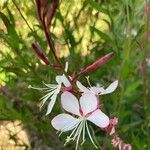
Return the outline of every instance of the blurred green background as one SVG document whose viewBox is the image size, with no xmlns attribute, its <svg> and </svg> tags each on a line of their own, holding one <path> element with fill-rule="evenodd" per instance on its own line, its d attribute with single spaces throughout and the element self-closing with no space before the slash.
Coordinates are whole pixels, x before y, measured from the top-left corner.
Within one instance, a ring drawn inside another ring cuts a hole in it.
<svg viewBox="0 0 150 150">
<path fill-rule="evenodd" d="M 133 150 L 150 150 L 150 42 L 150 5 L 149 1 L 135 0 L 61 0 L 60 5 L 52 24 L 53 39 L 57 50 L 57 54 L 64 65 L 67 60 L 69 63 L 69 73 L 71 74 L 90 64 L 107 53 L 114 52 L 113 59 L 94 72 L 90 74 L 90 80 L 93 85 L 98 84 L 108 85 L 113 81 L 117 79 L 120 81 L 118 89 L 112 94 L 102 97 L 101 101 L 104 105 L 103 111 L 110 116 L 118 116 L 119 122 L 117 129 L 120 136 L 126 143 L 130 143 L 133 147 Z M 76 145 L 72 142 L 64 148 L 63 145 L 66 133 L 59 137 L 51 126 L 50 122 L 53 117 L 62 111 L 58 102 L 54 109 L 53 113 L 49 116 L 45 116 L 46 106 L 40 112 L 39 105 L 39 100 L 43 93 L 28 88 L 29 84 L 38 87 L 43 87 L 42 82 L 49 83 L 55 83 L 55 77 L 57 72 L 42 64 L 32 50 L 31 45 L 33 42 L 38 41 L 45 52 L 53 62 L 53 59 L 49 49 L 41 26 L 38 21 L 35 3 L 33 0 L 1 0 L 0 5 L 0 125 L 4 127 L 6 122 L 13 122 L 18 121 L 21 126 L 20 130 L 24 130 L 27 134 L 29 140 L 29 144 L 25 143 L 19 144 L 17 135 L 19 132 L 12 134 L 9 132 L 9 139 L 15 143 L 14 149 L 41 149 L 45 150 L 49 149 L 62 150 L 62 149 L 73 150 Z M 110 137 L 105 135 L 101 130 L 93 126 L 96 142 L 101 150 L 112 150 Z M 82 149 L 90 150 L 94 149 L 88 137 Z M 0 149 L 8 149 L 9 144 L 0 143 Z M 88 84 L 84 75 L 79 79 L 84 85 Z M 2 130 L 0 130 L 0 138 L 3 135 Z"/>
</svg>

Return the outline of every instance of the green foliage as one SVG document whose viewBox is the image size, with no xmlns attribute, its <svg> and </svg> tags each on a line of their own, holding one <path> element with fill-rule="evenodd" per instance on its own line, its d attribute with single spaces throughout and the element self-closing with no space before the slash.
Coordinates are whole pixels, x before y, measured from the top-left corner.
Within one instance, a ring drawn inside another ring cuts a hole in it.
<svg viewBox="0 0 150 150">
<path fill-rule="evenodd" d="M 150 59 L 150 55 L 149 50 L 150 46 L 149 41 L 149 22 L 150 16 L 146 16 L 144 8 L 144 2 L 141 0 L 119 0 L 121 1 L 111 0 L 106 1 L 98 0 L 81 0 L 80 2 L 76 0 L 62 0 L 58 12 L 53 20 L 52 27 L 53 39 L 57 49 L 57 53 L 63 63 L 69 61 L 69 74 L 73 73 L 73 71 L 77 71 L 93 62 L 102 56 L 110 52 L 114 52 L 114 58 L 89 76 L 92 83 L 97 83 L 107 85 L 112 81 L 116 79 L 120 79 L 120 85 L 116 92 L 110 95 L 102 97 L 101 101 L 105 107 L 104 111 L 113 116 L 117 116 L 119 119 L 118 131 L 123 140 L 132 144 L 134 150 L 139 150 L 150 149 L 150 91 L 150 64 L 148 65 L 146 60 Z M 38 105 L 40 96 L 43 94 L 27 88 L 29 85 L 38 86 L 42 86 L 42 82 L 49 83 L 53 83 L 57 72 L 48 67 L 43 65 L 36 57 L 31 47 L 32 42 L 38 41 L 52 62 L 53 60 L 52 55 L 49 50 L 36 13 L 36 8 L 33 1 L 26 0 L 8 1 L 2 0 L 0 7 L 0 80 L 1 84 L 0 107 L 0 120 L 10 120 L 15 119 L 20 120 L 31 128 L 34 128 L 34 132 L 46 143 L 56 149 L 62 144 L 63 135 L 59 141 L 56 137 L 58 144 L 50 142 L 49 134 L 56 136 L 54 130 L 50 124 L 51 118 L 61 111 L 58 104 L 55 108 L 52 116 L 43 116 L 46 110 L 45 106 L 40 112 Z M 95 129 L 96 133 L 97 143 L 101 149 L 112 149 L 109 137 L 106 137 L 99 129 Z M 72 142 L 66 149 L 73 149 L 74 146 Z M 81 76 L 82 83 L 87 84 L 85 78 Z M 85 144 L 85 149 L 90 147 L 88 140 Z M 22 13 L 21 15 L 16 6 L 16 4 Z"/>
</svg>

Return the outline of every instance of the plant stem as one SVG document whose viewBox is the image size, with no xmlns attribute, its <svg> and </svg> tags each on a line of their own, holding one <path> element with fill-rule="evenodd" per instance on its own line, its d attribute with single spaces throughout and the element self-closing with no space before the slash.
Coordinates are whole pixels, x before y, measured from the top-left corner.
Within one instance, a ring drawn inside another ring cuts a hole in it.
<svg viewBox="0 0 150 150">
<path fill-rule="evenodd" d="M 32 28 L 29 24 L 28 22 L 22 13 L 20 9 L 17 5 L 15 1 L 13 0 L 12 1 L 13 3 L 17 9 L 19 13 L 23 19 L 30 30 L 34 33 L 33 29 Z"/>
<path fill-rule="evenodd" d="M 60 60 L 59 59 L 56 54 L 56 50 L 51 37 L 47 31 L 46 26 L 44 20 L 43 23 L 43 27 L 46 38 L 50 49 L 51 50 L 54 57 L 57 62 L 60 66 L 61 67 L 61 71 L 62 71 L 69 81 L 71 84 L 72 82 L 69 76 L 65 70 L 64 66 L 62 65 Z"/>
<path fill-rule="evenodd" d="M 125 50 L 124 48 L 125 54 L 123 61 L 121 65 L 121 70 L 119 76 L 119 81 L 123 80 L 122 79 L 122 73 L 126 67 L 127 66 L 128 66 L 130 56 L 131 44 L 131 26 L 130 21 L 131 21 L 130 17 L 129 6 L 128 1 L 126 5 L 125 4 L 126 14 L 127 30 L 127 47 Z M 120 95 L 120 97 L 118 109 L 118 113 L 121 113 L 119 112 L 124 109 L 121 109 L 124 107 L 120 104 L 122 99 L 123 99 L 124 95 L 125 87 L 125 83 L 126 82 L 122 81 L 122 85 Z M 126 77 L 124 78 L 127 78 L 127 74 Z"/>
<path fill-rule="evenodd" d="M 69 76 L 65 70 L 64 66 L 62 65 L 55 52 L 56 51 L 54 45 L 52 41 L 51 36 L 49 36 L 49 33 L 47 31 L 46 26 L 44 21 L 41 22 L 43 22 L 44 32 L 46 36 L 46 38 L 48 42 L 48 44 L 54 56 L 54 57 L 59 65 L 61 66 L 61 70 L 65 75 L 69 81 L 71 83 L 72 83 L 71 78 L 70 80 Z M 23 19 L 31 31 L 34 33 L 33 29 L 32 28 L 29 24 L 28 22 L 22 13 L 20 9 L 17 5 L 15 1 L 13 0 L 13 3 L 17 9 Z"/>
<path fill-rule="evenodd" d="M 148 39 L 148 35 L 147 35 L 149 31 L 150 16 L 149 11 L 150 7 L 147 0 L 145 0 L 146 18 L 146 27 L 145 36 L 144 55 L 144 59 L 142 64 L 143 64 L 142 72 L 143 78 L 143 82 L 144 98 L 144 108 L 146 115 L 147 113 L 148 104 L 147 100 L 148 90 L 147 92 L 148 86 L 147 71 L 147 64 L 146 60 L 147 56 L 147 51 Z"/>
</svg>

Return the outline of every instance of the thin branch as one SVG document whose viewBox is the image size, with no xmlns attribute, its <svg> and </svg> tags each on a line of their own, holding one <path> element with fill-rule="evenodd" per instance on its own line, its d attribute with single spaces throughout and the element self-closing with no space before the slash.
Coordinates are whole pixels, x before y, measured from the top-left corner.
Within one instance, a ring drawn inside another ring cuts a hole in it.
<svg viewBox="0 0 150 150">
<path fill-rule="evenodd" d="M 34 31 L 30 25 L 29 24 L 27 20 L 22 13 L 20 9 L 17 5 L 15 1 L 13 0 L 12 1 L 13 3 L 17 9 L 19 13 L 27 25 L 30 30 L 34 33 Z"/>
<path fill-rule="evenodd" d="M 69 76 L 65 70 L 64 66 L 62 65 L 60 60 L 59 59 L 56 54 L 56 50 L 51 37 L 47 31 L 47 29 L 45 24 L 43 21 L 43 26 L 45 35 L 50 49 L 55 59 L 60 66 L 62 71 L 69 81 L 71 84 L 72 82 Z"/>
<path fill-rule="evenodd" d="M 142 64 L 142 68 L 143 82 L 144 98 L 144 106 L 145 112 L 147 115 L 148 104 L 148 100 L 147 102 L 148 96 L 147 98 L 148 94 L 148 89 L 147 91 L 148 87 L 148 83 L 147 72 L 147 64 L 146 60 L 148 52 L 147 53 L 148 46 L 147 48 L 148 40 L 148 36 L 147 34 L 149 31 L 150 15 L 150 2 L 149 4 L 147 0 L 145 0 L 145 11 L 146 19 L 145 17 L 146 21 L 146 27 L 145 36 L 144 51 L 143 50 L 144 55 L 144 59 Z"/>
</svg>

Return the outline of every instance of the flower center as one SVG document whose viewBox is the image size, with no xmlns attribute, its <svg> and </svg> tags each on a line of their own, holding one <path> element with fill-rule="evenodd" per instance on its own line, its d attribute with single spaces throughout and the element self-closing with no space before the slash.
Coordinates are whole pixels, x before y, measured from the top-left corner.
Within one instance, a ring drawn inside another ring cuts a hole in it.
<svg viewBox="0 0 150 150">
<path fill-rule="evenodd" d="M 74 140 L 72 141 L 76 140 L 76 150 L 78 149 L 78 145 L 79 145 L 80 138 L 82 138 L 82 141 L 81 146 L 85 141 L 85 137 L 86 131 L 93 145 L 97 148 L 97 146 L 95 144 L 90 132 L 87 121 L 87 117 L 85 116 L 81 116 L 79 119 L 78 117 L 79 121 L 75 126 L 75 127 L 71 133 L 66 139 L 65 145 L 72 140 Z"/>
<path fill-rule="evenodd" d="M 68 86 L 70 87 L 61 87 L 61 91 L 64 92 L 69 91 L 67 92 L 71 92 L 72 88 L 72 86 Z"/>
</svg>

